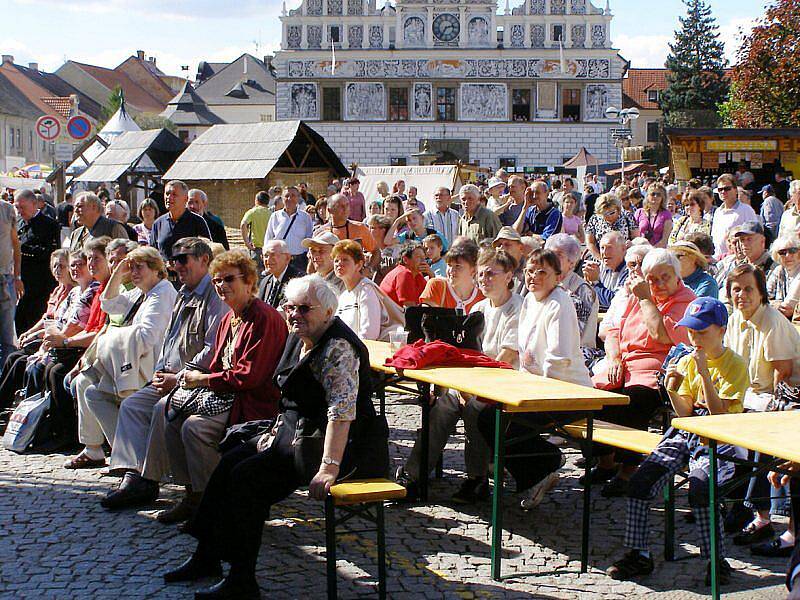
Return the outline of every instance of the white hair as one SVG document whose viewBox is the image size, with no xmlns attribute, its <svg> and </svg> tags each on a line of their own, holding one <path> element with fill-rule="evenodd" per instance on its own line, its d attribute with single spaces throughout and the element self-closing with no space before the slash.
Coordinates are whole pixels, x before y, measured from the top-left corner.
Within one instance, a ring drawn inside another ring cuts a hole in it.
<svg viewBox="0 0 800 600">
<path fill-rule="evenodd" d="M 264 250 L 273 249 L 281 253 L 286 254 L 290 254 L 288 244 L 283 240 L 275 239 L 267 242 L 264 247 Z"/>
<path fill-rule="evenodd" d="M 346 196 L 340 193 L 337 193 L 328 198 L 327 205 L 328 209 L 330 210 L 332 206 L 335 206 L 343 203 L 349 206 L 349 201 Z"/>
<path fill-rule="evenodd" d="M 577 262 L 581 255 L 581 248 L 576 238 L 568 234 L 563 233 L 559 233 L 550 236 L 545 243 L 545 249 L 556 251 L 559 250 L 565 253 L 568 259 L 572 262 Z"/>
<path fill-rule="evenodd" d="M 204 204 L 208 203 L 208 199 L 206 194 L 203 190 L 199 189 L 193 189 L 189 190 L 188 195 L 190 197 L 194 194 L 198 195 L 201 199 Z"/>
<path fill-rule="evenodd" d="M 600 240 L 600 244 L 605 243 L 615 243 L 624 247 L 627 243 L 627 241 L 622 235 L 619 231 L 613 230 L 609 231 L 602 236 Z"/>
<path fill-rule="evenodd" d="M 633 245 L 626 251 L 625 256 L 625 263 L 634 261 L 632 260 L 642 261 L 644 258 L 653 247 L 648 243 L 646 244 L 639 244 Z"/>
<path fill-rule="evenodd" d="M 642 261 L 642 271 L 644 275 L 648 274 L 655 268 L 662 265 L 670 266 L 678 277 L 680 277 L 680 264 L 677 258 L 674 254 L 663 248 L 651 248 Z"/>
<path fill-rule="evenodd" d="M 778 262 L 779 258 L 778 251 L 787 249 L 788 248 L 800 248 L 800 239 L 797 234 L 785 234 L 779 236 L 772 244 L 769 250 L 774 261 Z"/>
<path fill-rule="evenodd" d="M 795 194 L 800 193 L 800 179 L 795 179 L 790 182 L 789 187 L 789 191 L 790 195 L 794 195 Z"/>
<path fill-rule="evenodd" d="M 109 208 L 121 210 L 124 214 L 124 222 L 127 222 L 130 216 L 130 212 L 129 208 L 126 203 L 120 200 L 116 199 L 115 200 L 111 200 L 106 204 L 106 208 Z"/>
<path fill-rule="evenodd" d="M 481 193 L 479 188 L 473 184 L 466 184 L 461 187 L 459 191 L 459 195 L 463 197 L 464 195 L 468 194 L 472 194 L 479 199 L 481 197 Z"/>
<path fill-rule="evenodd" d="M 323 310 L 330 310 L 332 314 L 335 313 L 338 307 L 338 298 L 334 290 L 318 275 L 314 274 L 290 280 L 286 285 L 284 292 L 286 300 L 296 301 L 306 298 L 316 302 L 320 305 Z"/>
<path fill-rule="evenodd" d="M 98 210 L 103 211 L 103 203 L 97 195 L 91 192 L 86 191 L 79 194 L 78 195 L 75 201 L 76 204 L 82 200 L 89 204 L 94 204 Z"/>
</svg>

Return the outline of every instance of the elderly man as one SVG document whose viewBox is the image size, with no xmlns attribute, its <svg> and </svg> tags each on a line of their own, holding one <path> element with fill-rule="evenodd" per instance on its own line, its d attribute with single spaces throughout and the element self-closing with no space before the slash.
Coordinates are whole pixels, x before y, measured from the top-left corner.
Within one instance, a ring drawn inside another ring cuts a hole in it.
<svg viewBox="0 0 800 600">
<path fill-rule="evenodd" d="M 266 274 L 259 287 L 258 297 L 265 302 L 278 310 L 284 300 L 284 289 L 287 282 L 292 279 L 306 275 L 291 265 L 291 255 L 288 249 L 288 245 L 282 240 L 270 240 L 263 249 L 263 262 L 266 269 Z"/>
<path fill-rule="evenodd" d="M 761 220 L 765 227 L 770 232 L 772 240 L 777 237 L 781 219 L 784 211 L 784 205 L 777 197 L 773 186 L 768 184 L 763 187 L 760 191 L 762 198 L 762 202 L 759 213 Z"/>
<path fill-rule="evenodd" d="M 494 240 L 502 226 L 500 221 L 495 213 L 480 204 L 482 195 L 478 187 L 469 183 L 460 188 L 460 195 L 464 211 L 459 223 L 459 235 L 467 237 L 478 243 L 487 238 Z"/>
<path fill-rule="evenodd" d="M 303 210 L 299 210 L 300 194 L 298 188 L 290 186 L 283 189 L 283 208 L 274 212 L 270 217 L 264 239 L 264 245 L 273 238 L 285 241 L 292 256 L 292 264 L 297 270 L 305 271 L 308 263 L 306 253 L 302 244 L 303 240 L 313 236 L 313 222 L 311 216 Z"/>
<path fill-rule="evenodd" d="M 561 232 L 563 221 L 562 215 L 552 202 L 548 200 L 548 192 L 546 183 L 542 181 L 537 181 L 526 191 L 524 207 L 515 223 L 514 227 L 520 235 L 531 234 L 540 236 L 544 240 L 556 233 Z"/>
<path fill-rule="evenodd" d="M 600 309 L 603 312 L 607 311 L 614 296 L 625 283 L 628 276 L 628 269 L 625 263 L 626 241 L 618 231 L 609 231 L 600 239 L 600 252 L 602 264 L 591 262 L 586 262 L 583 267 L 584 279 L 593 286 L 598 298 Z"/>
<path fill-rule="evenodd" d="M 126 471 L 119 487 L 102 499 L 101 505 L 108 509 L 118 509 L 150 503 L 157 498 L 160 480 L 170 468 L 165 438 L 166 421 L 163 397 L 177 385 L 178 376 L 188 362 L 204 367 L 210 364 L 214 350 L 217 330 L 222 316 L 229 310 L 211 285 L 208 267 L 212 257 L 211 249 L 206 242 L 196 237 L 188 237 L 178 241 L 172 251 L 172 264 L 182 285 L 151 383 L 123 400 L 119 412 L 111 458 L 111 469 Z M 203 463 L 208 453 L 217 451 L 211 445 L 218 440 L 225 425 L 213 424 L 185 437 L 183 443 L 192 462 Z"/>
<path fill-rule="evenodd" d="M 792 235 L 797 234 L 800 223 L 800 180 L 795 179 L 789 183 L 788 189 L 789 199 L 787 203 L 786 208 L 781 217 L 779 231 L 779 236 Z"/>
<path fill-rule="evenodd" d="M 443 236 L 448 247 L 450 246 L 455 238 L 458 234 L 459 224 L 459 215 L 457 211 L 451 208 L 452 199 L 450 189 L 446 187 L 439 187 L 435 190 L 434 197 L 434 201 L 435 207 L 424 214 L 425 220 L 425 226 L 435 230 Z"/>
<path fill-rule="evenodd" d="M 520 235 L 513 227 L 505 226 L 500 231 L 492 244 L 494 248 L 502 249 L 517 262 L 517 267 L 514 273 L 513 282 L 513 292 L 523 296 L 527 294 L 527 289 L 524 276 L 525 258 L 528 253 Z"/>
<path fill-rule="evenodd" d="M 103 215 L 104 209 L 103 203 L 98 196 L 90 192 L 84 192 L 78 195 L 75 204 L 75 216 L 79 226 L 71 233 L 69 245 L 71 251 L 82 250 L 87 240 L 107 236 L 113 239 L 117 238 L 130 239 L 127 232 L 122 224 Z"/>
<path fill-rule="evenodd" d="M 331 253 L 334 245 L 340 241 L 336 235 L 329 231 L 322 231 L 312 238 L 307 238 L 302 241 L 302 246 L 308 249 L 309 259 L 308 273 L 315 273 L 324 279 L 329 286 L 331 286 L 338 295 L 344 290 L 344 282 L 335 275 L 333 268 L 333 260 Z"/>
<path fill-rule="evenodd" d="M 726 283 L 728 276 L 735 267 L 745 262 L 759 268 L 768 276 L 775 263 L 766 247 L 766 240 L 764 228 L 760 222 L 753 220 L 744 223 L 731 229 L 728 238 L 728 243 L 731 253 L 718 263 L 715 278 L 719 287 L 719 299 L 729 305 L 731 300 L 727 297 Z"/>
<path fill-rule="evenodd" d="M 328 224 L 321 227 L 318 231 L 331 231 L 341 240 L 349 239 L 357 242 L 361 245 L 364 252 L 372 253 L 375 248 L 375 243 L 370 232 L 368 227 L 361 222 L 349 219 L 348 217 L 351 206 L 350 200 L 343 194 L 336 194 L 328 199 L 327 207 L 330 220 Z"/>
<path fill-rule="evenodd" d="M 15 301 L 18 294 L 24 291 L 17 305 L 14 320 L 18 332 L 26 331 L 41 318 L 45 311 L 48 297 L 56 284 L 50 269 L 50 255 L 60 246 L 60 227 L 56 221 L 48 217 L 38 209 L 36 195 L 30 190 L 20 190 L 15 193 L 14 203 L 19 220 L 17 224 L 16 234 L 19 246 L 20 259 L 18 276 L 22 277 L 18 284 L 15 278 Z"/>
<path fill-rule="evenodd" d="M 221 244 L 226 250 L 230 249 L 226 231 L 223 221 L 208 210 L 208 198 L 204 191 L 197 189 L 190 189 L 188 195 L 187 207 L 193 212 L 201 216 L 205 221 L 211 235 L 211 240 Z"/>
<path fill-rule="evenodd" d="M 6 357 L 15 350 L 15 328 L 14 321 L 17 303 L 24 295 L 25 290 L 21 274 L 21 249 L 19 237 L 17 233 L 17 216 L 11 203 L 0 200 L 0 365 L 4 365 Z"/>
<path fill-rule="evenodd" d="M 527 188 L 527 184 L 523 176 L 515 175 L 509 178 L 509 194 L 506 199 L 506 201 L 494 210 L 503 226 L 513 226 L 517 220 L 523 209 L 525 198 L 525 192 Z"/>
<path fill-rule="evenodd" d="M 359 191 L 360 181 L 355 177 L 349 179 L 347 186 L 343 188 L 342 193 L 347 199 L 349 204 L 349 211 L 348 216 L 355 221 L 362 222 L 366 219 L 366 201 L 364 195 Z M 329 201 L 329 211 L 330 209 L 330 199 Z"/>
<path fill-rule="evenodd" d="M 126 203 L 121 200 L 111 200 L 106 204 L 105 211 L 105 216 L 110 219 L 117 222 L 122 225 L 126 232 L 127 238 L 134 241 L 138 241 L 138 234 L 128 223 L 130 215 L 130 211 Z"/>
<path fill-rule="evenodd" d="M 715 247 L 715 258 L 719 260 L 731 253 L 726 239 L 731 229 L 746 222 L 757 220 L 757 216 L 751 206 L 738 202 L 738 191 L 736 178 L 730 174 L 722 174 L 717 181 L 717 190 L 723 204 L 715 210 L 711 232 Z"/>
<path fill-rule="evenodd" d="M 176 242 L 187 237 L 203 237 L 211 240 L 211 235 L 205 220 L 199 215 L 188 209 L 188 187 L 183 181 L 175 180 L 167 183 L 165 187 L 164 196 L 167 212 L 154 221 L 150 236 L 150 245 L 158 249 L 162 256 L 168 260 L 172 258 L 171 254 Z"/>
</svg>

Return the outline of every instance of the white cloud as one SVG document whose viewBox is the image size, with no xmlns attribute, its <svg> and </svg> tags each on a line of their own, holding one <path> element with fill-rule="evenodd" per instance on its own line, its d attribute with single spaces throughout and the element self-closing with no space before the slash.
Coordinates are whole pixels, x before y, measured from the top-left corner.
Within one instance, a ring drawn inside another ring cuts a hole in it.
<svg viewBox="0 0 800 600">
<path fill-rule="evenodd" d="M 756 19 L 752 18 L 736 18 L 729 21 L 725 24 L 720 26 L 720 37 L 725 44 L 725 56 L 732 65 L 736 62 L 736 55 L 742 41 L 743 37 L 751 32 L 756 23 Z"/>
</svg>

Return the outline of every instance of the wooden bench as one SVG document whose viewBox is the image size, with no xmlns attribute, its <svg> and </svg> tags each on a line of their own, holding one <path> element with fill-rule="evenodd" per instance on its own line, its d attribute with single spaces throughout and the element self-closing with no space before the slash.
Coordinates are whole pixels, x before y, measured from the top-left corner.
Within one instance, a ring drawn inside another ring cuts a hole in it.
<svg viewBox="0 0 800 600">
<path fill-rule="evenodd" d="M 384 502 L 405 497 L 407 489 L 388 479 L 365 479 L 342 482 L 334 485 L 330 489 L 325 504 L 326 560 L 328 598 L 333 600 L 337 598 L 336 540 L 337 527 L 356 516 L 375 524 L 376 529 L 359 530 L 359 533 L 377 531 L 378 579 L 378 594 L 381 599 L 386 599 L 386 565 L 384 515 Z M 345 513 L 342 517 L 337 519 L 336 508 Z"/>
</svg>

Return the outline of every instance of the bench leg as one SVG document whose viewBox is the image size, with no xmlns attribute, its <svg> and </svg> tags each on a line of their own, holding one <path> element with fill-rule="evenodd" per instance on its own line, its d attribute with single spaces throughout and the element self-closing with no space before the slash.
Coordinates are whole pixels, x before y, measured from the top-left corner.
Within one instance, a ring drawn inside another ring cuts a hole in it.
<svg viewBox="0 0 800 600">
<path fill-rule="evenodd" d="M 328 496 L 325 501 L 325 522 L 326 544 L 326 568 L 327 582 L 328 600 L 336 600 L 338 595 L 337 590 L 336 544 L 336 521 L 335 508 L 332 497 Z"/>
<path fill-rule="evenodd" d="M 429 473 L 428 469 L 429 445 L 430 396 L 431 385 L 426 383 L 421 383 L 419 386 L 420 395 L 419 399 L 422 411 L 420 440 L 421 446 L 421 453 L 419 477 L 419 493 L 420 499 L 424 502 L 428 502 L 428 495 Z"/>
<path fill-rule="evenodd" d="M 665 561 L 674 561 L 674 541 L 675 519 L 675 500 L 674 496 L 675 492 L 674 477 L 670 477 L 664 489 L 665 534 L 664 541 L 664 557 Z"/>
<path fill-rule="evenodd" d="M 379 502 L 376 507 L 377 541 L 378 569 L 378 595 L 380 600 L 385 600 L 386 596 L 386 585 L 387 571 L 385 543 L 384 502 Z"/>
<path fill-rule="evenodd" d="M 504 480 L 504 467 L 506 414 L 498 404 L 495 409 L 494 462 L 494 485 L 492 501 L 492 525 L 491 568 L 492 578 L 497 581 L 501 581 L 502 543 L 502 500 Z"/>
<path fill-rule="evenodd" d="M 717 442 L 712 439 L 708 439 L 709 463 L 709 488 L 710 530 L 711 594 L 712 600 L 719 600 L 720 596 L 719 573 L 719 560 L 718 517 L 719 512 L 717 497 L 718 493 L 717 482 Z"/>
<path fill-rule="evenodd" d="M 593 431 L 593 413 L 589 413 L 586 418 L 585 457 L 585 485 L 583 501 L 582 532 L 581 561 L 581 573 L 586 573 L 588 570 L 591 502 L 591 474 Z"/>
</svg>

